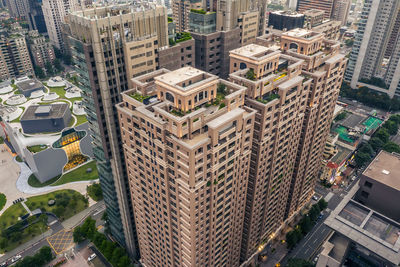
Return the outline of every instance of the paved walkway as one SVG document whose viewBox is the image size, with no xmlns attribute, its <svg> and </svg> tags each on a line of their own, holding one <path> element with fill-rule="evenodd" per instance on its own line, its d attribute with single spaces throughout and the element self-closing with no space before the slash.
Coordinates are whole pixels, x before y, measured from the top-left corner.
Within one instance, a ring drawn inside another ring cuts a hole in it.
<svg viewBox="0 0 400 267">
<path fill-rule="evenodd" d="M 28 206 L 24 203 L 26 202 L 24 201 L 20 203 L 22 204 L 22 205 L 29 214 L 31 215 L 32 213 Z"/>
</svg>

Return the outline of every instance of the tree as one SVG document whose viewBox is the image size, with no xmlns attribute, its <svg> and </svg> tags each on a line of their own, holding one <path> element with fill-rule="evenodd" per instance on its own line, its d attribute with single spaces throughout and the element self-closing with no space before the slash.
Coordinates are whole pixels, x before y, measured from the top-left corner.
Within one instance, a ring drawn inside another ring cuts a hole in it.
<svg viewBox="0 0 400 267">
<path fill-rule="evenodd" d="M 297 258 L 293 258 L 289 259 L 287 264 L 286 267 L 314 267 L 314 264 L 306 260 Z"/>
<path fill-rule="evenodd" d="M 369 140 L 368 144 L 369 143 L 374 150 L 375 151 L 377 151 L 383 147 L 384 143 L 382 140 L 377 137 L 373 137 Z"/>
<path fill-rule="evenodd" d="M 118 264 L 120 258 L 125 254 L 124 250 L 120 247 L 118 247 L 113 250 L 110 262 L 115 266 Z"/>
<path fill-rule="evenodd" d="M 297 243 L 299 240 L 298 241 L 298 236 L 295 231 L 296 230 L 293 230 L 289 232 L 286 235 L 286 239 L 287 247 L 290 249 L 294 247 Z"/>
<path fill-rule="evenodd" d="M 82 230 L 80 226 L 79 226 L 75 228 L 73 234 L 73 238 L 75 243 L 80 243 L 84 241 L 86 239 Z"/>
<path fill-rule="evenodd" d="M 383 124 L 383 127 L 388 130 L 386 131 L 391 135 L 396 135 L 398 131 L 398 125 L 395 121 L 389 120 Z"/>
<path fill-rule="evenodd" d="M 355 156 L 355 162 L 358 167 L 360 167 L 364 165 L 366 163 L 371 160 L 371 155 L 367 153 L 358 152 Z"/>
<path fill-rule="evenodd" d="M 345 43 L 347 47 L 352 47 L 353 46 L 354 40 L 350 39 L 347 39 L 345 42 Z"/>
<path fill-rule="evenodd" d="M 321 210 L 320 209 L 318 204 L 314 204 L 311 208 L 308 215 L 309 215 L 311 220 L 314 221 L 316 221 L 319 215 Z"/>
<path fill-rule="evenodd" d="M 64 70 L 64 68 L 61 64 L 61 61 L 57 58 L 56 58 L 53 63 L 55 68 L 57 72 L 60 72 Z"/>
<path fill-rule="evenodd" d="M 44 246 L 39 250 L 38 254 L 36 254 L 39 259 L 44 263 L 46 263 L 52 260 L 53 257 L 52 252 L 50 247 L 46 246 Z"/>
<path fill-rule="evenodd" d="M 66 53 L 64 53 L 62 57 L 64 64 L 69 66 L 70 65 L 72 64 L 72 58 L 70 54 Z"/>
<path fill-rule="evenodd" d="M 96 231 L 96 225 L 95 227 L 96 221 L 90 217 L 88 217 L 82 225 L 81 228 L 82 233 L 85 238 L 89 238 L 92 239 Z"/>
<path fill-rule="evenodd" d="M 393 142 L 390 141 L 388 142 L 383 146 L 383 150 L 384 150 L 390 153 L 394 152 L 399 153 L 400 153 L 400 146 L 397 144 Z"/>
<path fill-rule="evenodd" d="M 310 217 L 307 215 L 303 217 L 299 224 L 303 234 L 307 234 L 312 228 L 312 223 Z"/>
<path fill-rule="evenodd" d="M 120 267 L 127 267 L 129 266 L 131 262 L 128 256 L 124 255 L 126 256 L 121 257 L 118 262 L 117 266 Z"/>
<path fill-rule="evenodd" d="M 340 121 L 346 118 L 347 114 L 346 112 L 342 112 L 336 116 L 334 120 L 336 121 Z"/>
<path fill-rule="evenodd" d="M 321 198 L 318 202 L 318 205 L 321 211 L 327 208 L 328 207 L 328 203 L 324 200 L 326 199 Z"/>
<path fill-rule="evenodd" d="M 44 79 L 45 78 L 45 74 L 42 68 L 40 67 L 35 65 L 34 68 L 34 70 L 36 77 L 40 79 Z"/>
<path fill-rule="evenodd" d="M 98 201 L 102 200 L 103 198 L 102 191 L 101 187 L 99 183 L 96 183 L 89 186 L 87 186 L 87 190 L 88 194 L 93 200 Z"/>
<path fill-rule="evenodd" d="M 246 78 L 250 80 L 255 80 L 256 76 L 253 69 L 251 67 L 246 73 Z"/>
<path fill-rule="evenodd" d="M 54 75 L 54 70 L 52 64 L 50 62 L 46 62 L 45 66 L 47 74 L 50 76 Z"/>
<path fill-rule="evenodd" d="M 371 155 L 374 153 L 374 150 L 370 144 L 366 143 L 364 144 L 360 147 L 359 152 L 364 153 Z"/>
<path fill-rule="evenodd" d="M 59 49 L 55 46 L 53 46 L 54 52 L 56 58 L 62 58 L 62 54 L 63 55 L 60 49 Z"/>
<path fill-rule="evenodd" d="M 389 134 L 386 128 L 382 128 L 378 130 L 374 135 L 374 137 L 375 137 L 379 138 L 382 142 L 387 143 L 389 140 L 390 135 Z"/>
</svg>

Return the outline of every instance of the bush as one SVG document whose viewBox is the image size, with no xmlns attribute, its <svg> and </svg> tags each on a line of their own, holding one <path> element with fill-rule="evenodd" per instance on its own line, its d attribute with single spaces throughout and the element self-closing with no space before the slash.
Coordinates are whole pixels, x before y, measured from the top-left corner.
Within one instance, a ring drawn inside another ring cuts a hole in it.
<svg viewBox="0 0 400 267">
<path fill-rule="evenodd" d="M 99 183 L 96 183 L 89 186 L 87 186 L 87 192 L 90 197 L 95 201 L 99 201 L 103 199 L 102 191 L 101 187 Z"/>
<path fill-rule="evenodd" d="M 35 266 L 39 267 L 40 266 L 44 266 L 53 259 L 53 255 L 50 247 L 46 246 L 44 246 L 33 256 L 28 256 L 26 257 L 15 265 L 15 267 Z"/>
</svg>

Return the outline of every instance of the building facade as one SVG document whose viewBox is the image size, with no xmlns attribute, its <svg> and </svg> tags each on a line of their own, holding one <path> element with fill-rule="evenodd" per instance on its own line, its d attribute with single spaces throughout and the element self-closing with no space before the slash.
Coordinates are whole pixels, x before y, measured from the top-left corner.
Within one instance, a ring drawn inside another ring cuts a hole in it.
<svg viewBox="0 0 400 267">
<path fill-rule="evenodd" d="M 305 28 L 310 29 L 319 25 L 323 23 L 324 19 L 324 14 L 325 14 L 323 10 L 313 9 L 308 10 L 304 11 L 305 18 L 305 22 L 304 24 Z"/>
<path fill-rule="evenodd" d="M 324 18 L 328 20 L 331 16 L 335 0 L 298 0 L 297 6 L 297 10 L 298 12 L 303 13 L 307 11 L 308 10 L 315 9 L 324 11 Z"/>
<path fill-rule="evenodd" d="M 303 28 L 304 24 L 304 15 L 296 12 L 284 11 L 273 11 L 275 12 L 270 12 L 268 18 L 268 27 L 272 27 L 271 26 L 275 29 L 280 30 L 291 30 L 297 28 Z"/>
<path fill-rule="evenodd" d="M 190 27 L 189 24 L 189 15 L 192 9 L 193 10 L 198 10 L 202 11 L 202 3 L 201 1 L 193 2 L 190 0 L 174 0 L 173 2 L 172 0 L 173 19 L 176 26 L 176 30 L 177 32 L 181 32 L 188 31 Z"/>
<path fill-rule="evenodd" d="M 121 137 L 115 105 L 121 101 L 120 93 L 129 89 L 133 85 L 131 79 L 162 67 L 161 63 L 174 68 L 179 68 L 183 65 L 194 65 L 194 53 L 193 40 L 189 40 L 179 43 L 172 47 L 168 48 L 168 30 L 167 13 L 166 8 L 149 3 L 139 2 L 131 5 L 125 4 L 73 12 L 69 17 L 69 29 L 71 33 L 69 41 L 76 70 L 80 77 L 81 86 L 83 90 L 84 104 L 90 124 L 90 130 L 93 137 L 94 154 L 97 161 L 100 180 L 102 187 L 112 234 L 129 252 L 134 257 L 139 257 L 136 232 L 128 178 L 122 147 Z M 171 52 L 175 54 L 180 60 L 171 57 Z"/>
<path fill-rule="evenodd" d="M 25 38 L 24 36 L 18 33 L 13 34 L 4 34 L 0 36 L 0 79 L 4 80 L 9 79 L 16 78 L 22 76 L 29 75 L 33 76 L 34 72 Z"/>
<path fill-rule="evenodd" d="M 400 54 L 400 34 L 396 22 L 398 19 L 398 14 L 400 7 L 400 2 L 395 0 L 386 1 L 376 0 L 366 0 L 364 5 L 354 43 L 345 77 L 347 81 L 351 83 L 351 87 L 355 88 L 359 85 L 366 85 L 371 88 L 380 92 L 386 93 L 391 97 L 400 95 L 400 70 L 399 66 Z M 385 60 L 385 53 L 389 48 L 391 52 L 386 54 L 387 59 Z M 380 80 L 379 87 L 373 81 Z"/>
<path fill-rule="evenodd" d="M 349 14 L 351 3 L 351 1 L 349 0 L 335 0 L 334 5 L 332 11 L 331 19 L 333 20 L 340 21 L 342 26 L 346 25 L 348 16 Z"/>
<path fill-rule="evenodd" d="M 321 163 L 324 146 L 327 138 L 346 63 L 346 58 L 339 54 L 340 43 L 324 39 L 322 34 L 305 30 L 297 29 L 285 33 L 267 35 L 256 40 L 259 45 L 251 45 L 231 51 L 230 80 L 237 84 L 244 85 L 249 88 L 247 92 L 246 105 L 256 110 L 256 116 L 252 155 L 247 193 L 245 218 L 241 252 L 241 262 L 247 260 L 258 248 L 263 243 L 274 237 L 283 223 L 300 210 L 311 198 Z"/>
<path fill-rule="evenodd" d="M 61 50 L 65 49 L 63 40 L 62 35 L 62 25 L 65 21 L 65 18 L 69 12 L 76 10 L 78 6 L 78 2 L 75 0 L 43 0 L 42 4 L 42 8 L 45 22 L 49 38 L 52 44 Z"/>
<path fill-rule="evenodd" d="M 123 93 L 123 101 L 118 106 L 122 136 L 131 189 L 136 222 L 142 263 L 146 266 L 239 266 L 241 235 L 242 231 L 255 111 L 244 106 L 246 88 L 220 79 L 216 76 L 191 67 L 186 67 L 175 71 L 160 70 L 134 79 L 134 89 Z M 151 100 L 142 102 L 143 97 Z"/>
<path fill-rule="evenodd" d="M 44 68 L 46 63 L 48 62 L 52 63 L 55 59 L 55 55 L 53 47 L 49 40 L 47 39 L 43 36 L 38 33 L 38 31 L 29 31 L 28 36 L 29 48 L 33 62 L 33 64 L 42 68 Z"/>
</svg>

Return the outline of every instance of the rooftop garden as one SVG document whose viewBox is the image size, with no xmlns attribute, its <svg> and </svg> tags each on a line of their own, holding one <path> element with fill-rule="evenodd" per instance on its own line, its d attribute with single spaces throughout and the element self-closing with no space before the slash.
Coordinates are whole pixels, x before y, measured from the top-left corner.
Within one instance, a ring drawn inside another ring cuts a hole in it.
<svg viewBox="0 0 400 267">
<path fill-rule="evenodd" d="M 266 104 L 271 101 L 275 99 L 278 99 L 280 97 L 279 94 L 275 93 L 273 93 L 263 96 L 263 98 L 257 98 L 256 100 L 261 103 Z"/>
<path fill-rule="evenodd" d="M 47 149 L 47 145 L 41 144 L 39 145 L 27 146 L 27 148 L 30 152 L 35 153 L 37 153 L 46 149 Z"/>
<path fill-rule="evenodd" d="M 200 14 L 207 14 L 207 12 L 205 10 L 201 9 L 191 9 L 190 12 Z"/>
<path fill-rule="evenodd" d="M 149 98 L 152 96 L 145 96 L 137 92 L 134 93 L 130 95 L 130 96 L 136 100 L 143 103 L 144 100 Z"/>
<path fill-rule="evenodd" d="M 173 18 L 169 17 L 167 17 L 168 23 L 172 23 L 173 22 Z"/>
<path fill-rule="evenodd" d="M 189 40 L 193 39 L 192 38 L 191 34 L 188 32 L 181 32 L 176 34 L 176 38 L 175 42 L 177 43 Z"/>
<path fill-rule="evenodd" d="M 246 78 L 250 80 L 255 81 L 256 77 L 256 74 L 255 74 L 253 69 L 251 67 L 246 73 Z"/>
</svg>

